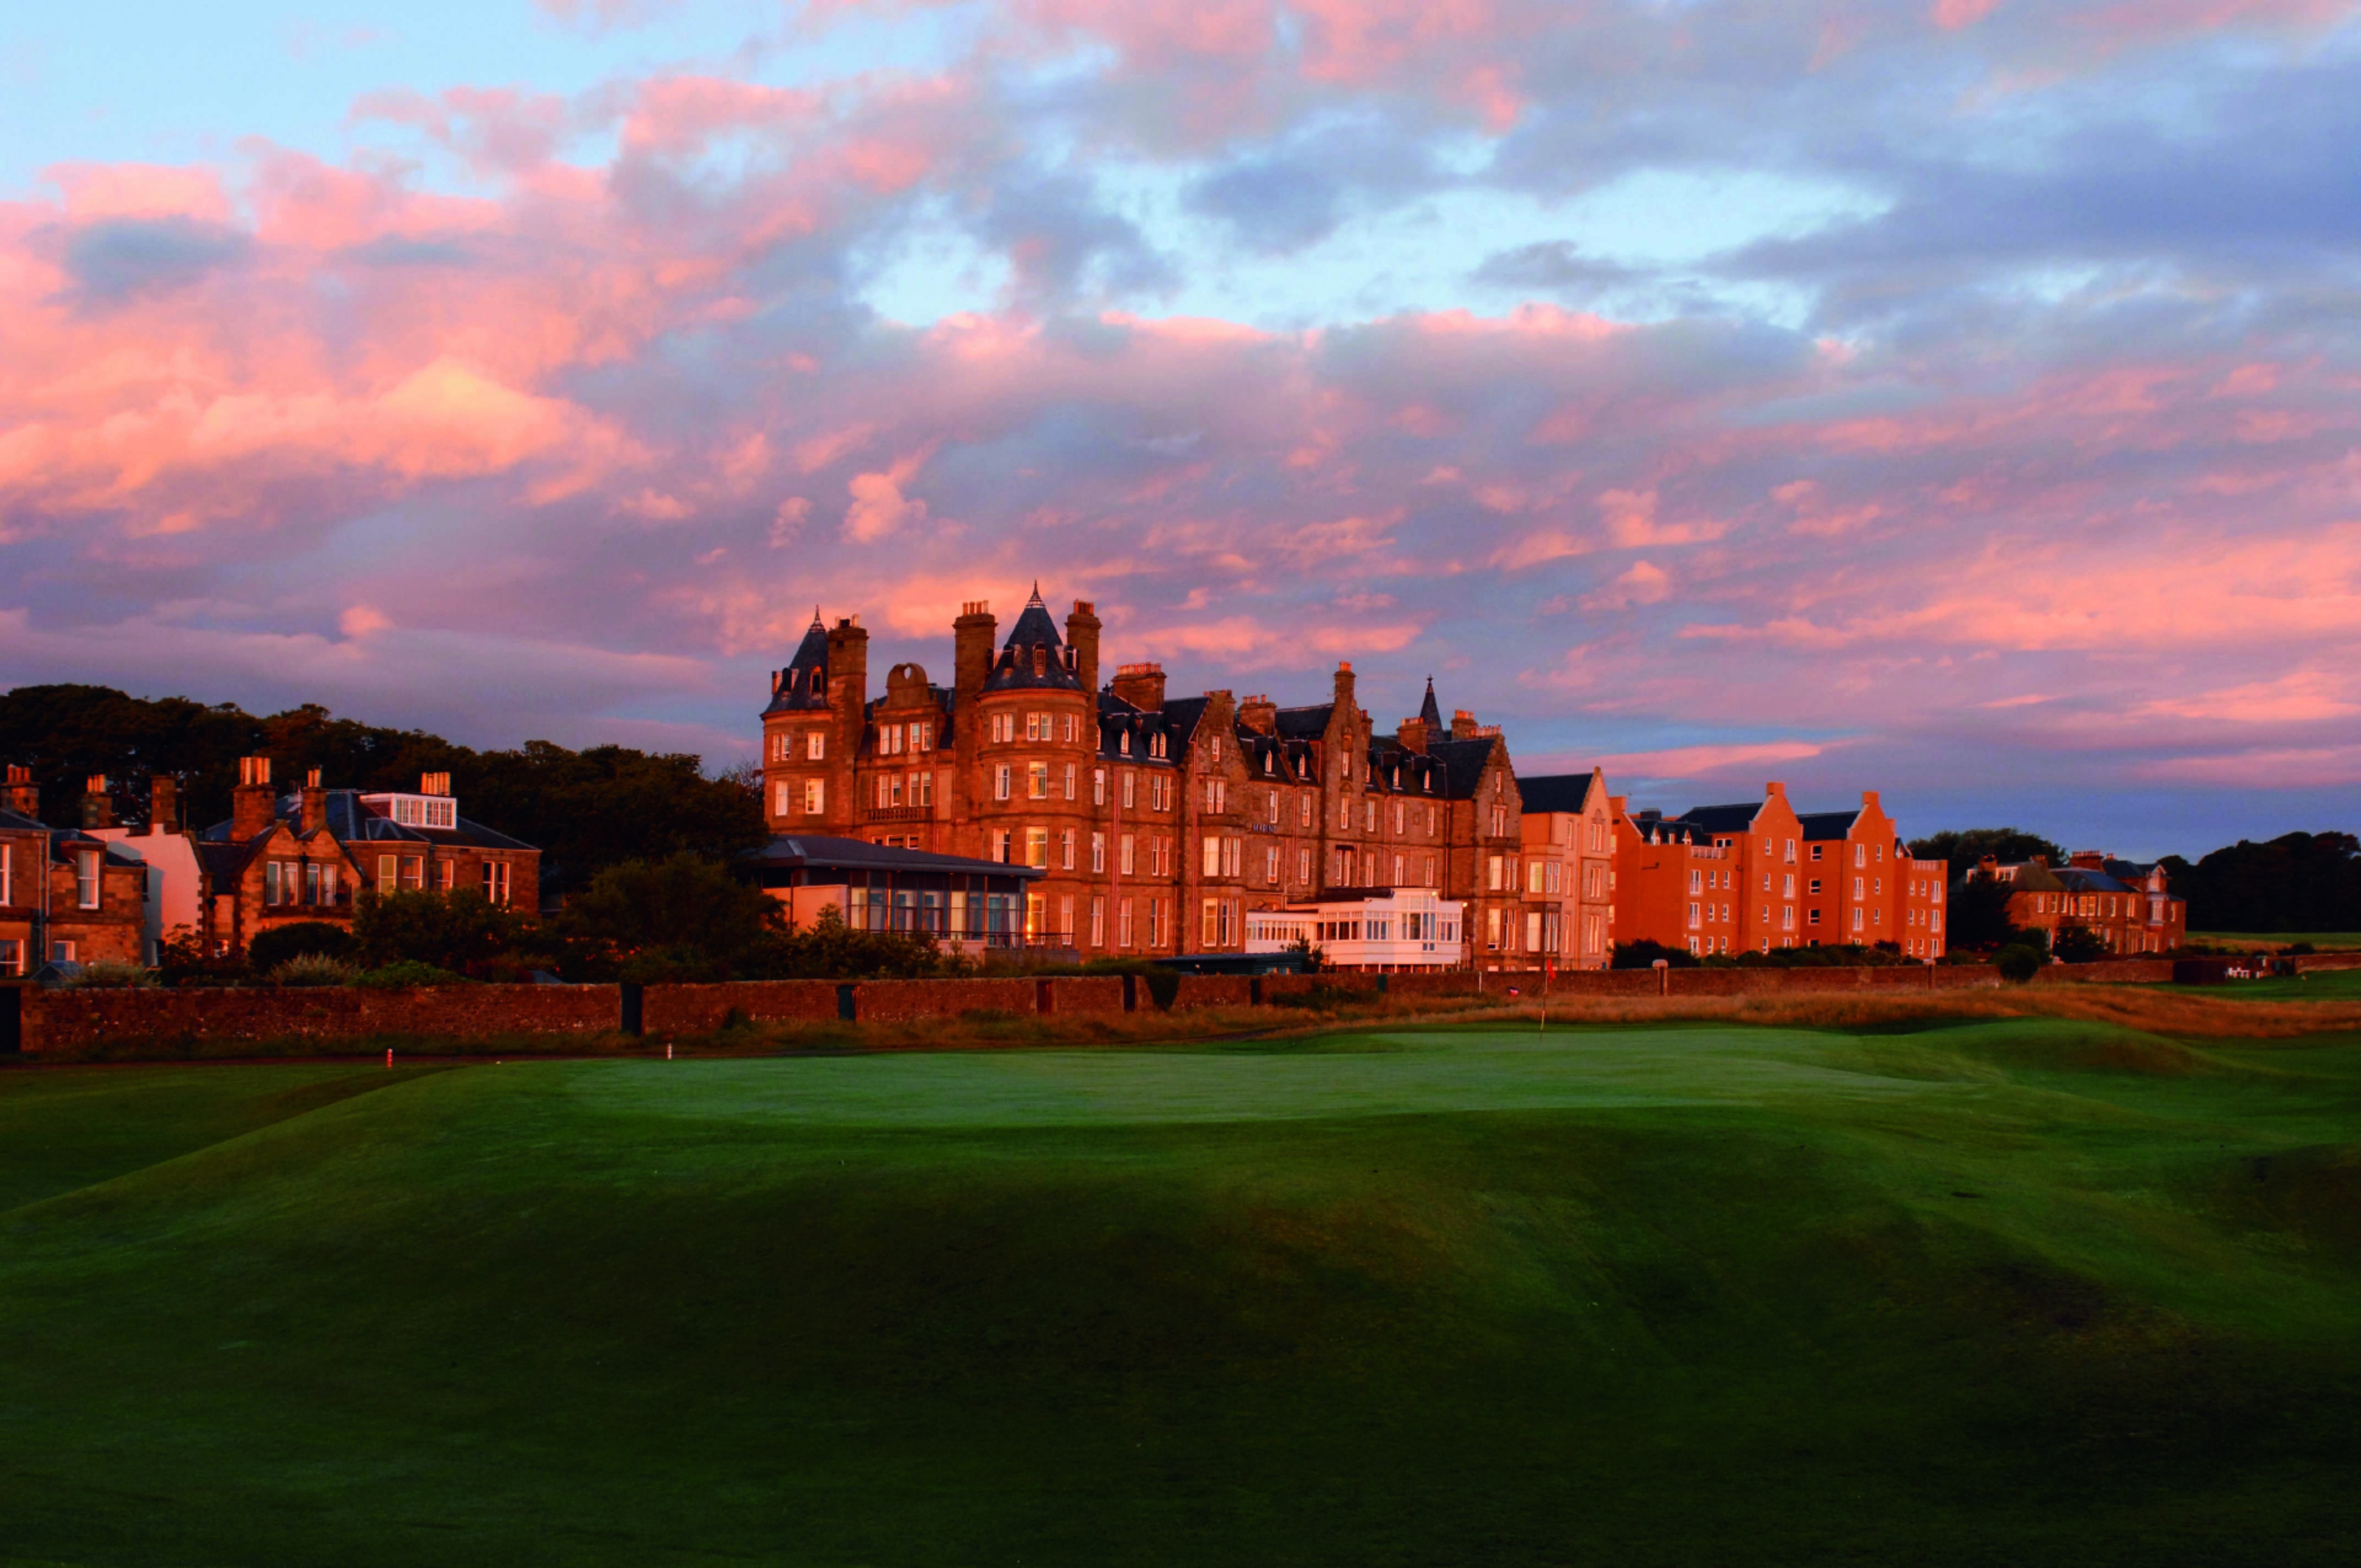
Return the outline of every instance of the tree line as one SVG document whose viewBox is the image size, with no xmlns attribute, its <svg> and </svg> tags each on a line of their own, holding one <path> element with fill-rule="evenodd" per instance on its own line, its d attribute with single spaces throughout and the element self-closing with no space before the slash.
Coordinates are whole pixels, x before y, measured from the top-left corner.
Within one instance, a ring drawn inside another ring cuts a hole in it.
<svg viewBox="0 0 2361 1568">
<path fill-rule="evenodd" d="M 116 820 L 131 827 L 147 824 L 151 778 L 167 774 L 179 781 L 185 826 L 201 828 L 228 817 L 242 756 L 269 755 L 280 787 L 290 790 L 316 767 L 327 786 L 377 792 L 417 790 L 423 773 L 447 773 L 465 816 L 542 850 L 541 886 L 552 895 L 575 893 L 609 867 L 685 854 L 722 861 L 766 841 L 757 779 L 749 771 L 708 777 L 698 756 L 601 744 L 576 751 L 545 740 L 530 740 L 513 750 L 478 751 L 422 730 L 392 729 L 339 718 L 316 703 L 258 718 L 232 704 L 204 705 L 185 697 L 141 698 L 99 685 L 21 685 L 0 696 L 0 759 L 29 766 L 40 789 L 44 821 L 76 824 L 86 778 L 105 774 Z"/>
</svg>

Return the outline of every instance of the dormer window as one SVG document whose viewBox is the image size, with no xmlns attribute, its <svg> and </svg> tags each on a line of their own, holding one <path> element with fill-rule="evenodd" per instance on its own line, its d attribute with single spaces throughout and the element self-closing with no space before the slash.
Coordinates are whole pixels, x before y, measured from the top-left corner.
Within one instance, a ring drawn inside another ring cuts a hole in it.
<svg viewBox="0 0 2361 1568">
<path fill-rule="evenodd" d="M 1126 756 L 1130 755 L 1132 751 L 1132 735 L 1128 729 L 1125 729 L 1120 734 L 1118 745 L 1120 753 Z"/>
<path fill-rule="evenodd" d="M 1047 659 L 1048 650 L 1046 645 L 1038 643 L 1033 646 L 1033 673 L 1038 677 L 1045 675 L 1047 672 L 1048 663 Z"/>
<path fill-rule="evenodd" d="M 456 798 L 446 795 L 432 795 L 384 794 L 361 796 L 362 805 L 376 815 L 392 821 L 400 826 L 427 829 L 454 830 L 456 826 Z"/>
</svg>

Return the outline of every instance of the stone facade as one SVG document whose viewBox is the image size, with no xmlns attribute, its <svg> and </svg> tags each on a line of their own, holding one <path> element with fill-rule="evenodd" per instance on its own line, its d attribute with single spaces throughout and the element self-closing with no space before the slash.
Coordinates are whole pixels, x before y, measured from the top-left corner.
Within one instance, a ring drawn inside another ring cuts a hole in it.
<svg viewBox="0 0 2361 1568">
<path fill-rule="evenodd" d="M 1127 663 L 1100 681 L 1099 621 L 1090 601 L 1076 601 L 1061 631 L 1037 593 L 1003 640 L 987 604 L 969 603 L 953 624 L 952 684 L 934 685 L 918 664 L 895 665 L 878 697 L 868 689 L 866 632 L 854 617 L 811 626 L 788 666 L 775 673 L 763 720 L 765 816 L 774 834 L 821 833 L 1038 868 L 1020 939 L 1097 955 L 1243 951 L 1246 913 L 1347 887 L 1427 886 L 1466 904 L 1471 959 L 1493 963 L 1522 956 L 1547 894 L 1524 894 L 1520 795 L 1505 740 L 1462 711 L 1446 729 L 1429 690 L 1424 710 L 1385 735 L 1359 705 L 1350 663 L 1338 667 L 1327 702 L 1293 707 L 1223 690 L 1170 699 L 1159 665 Z"/>
<path fill-rule="evenodd" d="M 2187 902 L 2169 894 L 2167 876 L 2161 865 L 2120 861 L 2102 851 L 2077 851 L 2064 867 L 2051 868 L 2045 859 L 1999 865 L 1988 857 L 1972 874 L 2009 884 L 2008 916 L 2012 926 L 2045 932 L 2053 943 L 2059 930 L 2077 926 L 2090 929 L 2108 952 L 2125 956 L 2171 951 L 2186 938 Z"/>
<path fill-rule="evenodd" d="M 0 976 L 34 974 L 48 962 L 144 964 L 149 870 L 90 832 L 49 827 L 38 819 L 38 791 L 27 769 L 11 765 L 0 798 Z M 93 778 L 91 791 L 104 802 L 105 780 Z"/>
<path fill-rule="evenodd" d="M 258 934 L 280 925 L 318 920 L 348 927 L 362 892 L 478 891 L 494 903 L 531 913 L 538 909 L 538 850 L 460 817 L 445 774 L 425 774 L 416 795 L 324 788 L 316 772 L 295 792 L 282 795 L 272 783 L 269 758 L 245 758 L 230 818 L 195 836 L 199 876 L 197 936 L 208 954 L 240 955 Z"/>
</svg>

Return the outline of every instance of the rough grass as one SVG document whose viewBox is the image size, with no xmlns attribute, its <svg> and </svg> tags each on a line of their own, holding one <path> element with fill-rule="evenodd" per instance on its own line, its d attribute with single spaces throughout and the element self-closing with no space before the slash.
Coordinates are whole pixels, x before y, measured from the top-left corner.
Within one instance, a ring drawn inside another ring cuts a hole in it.
<svg viewBox="0 0 2361 1568">
<path fill-rule="evenodd" d="M 2361 1545 L 2361 1036 L 2268 1043 L 2161 1035 L 2089 1016 L 1927 1018 L 1890 1011 L 1850 1027 L 1707 1025 L 1654 1014 L 1635 1028 L 1395 1021 L 1197 1047 L 487 1063 L 404 1073 L 327 1064 L 70 1068 L 0 1074 L 0 1558 L 88 1564 L 791 1564 L 2341 1563 Z"/>
</svg>

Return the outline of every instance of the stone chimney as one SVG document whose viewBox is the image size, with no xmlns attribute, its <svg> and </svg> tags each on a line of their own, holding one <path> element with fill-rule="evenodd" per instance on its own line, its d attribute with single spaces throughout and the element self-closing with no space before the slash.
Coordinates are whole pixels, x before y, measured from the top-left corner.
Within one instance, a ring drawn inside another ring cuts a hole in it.
<svg viewBox="0 0 2361 1568">
<path fill-rule="evenodd" d="M 1275 735 L 1277 707 L 1267 696 L 1257 695 L 1246 697 L 1239 706 L 1237 711 L 1238 721 L 1243 727 L 1266 735 Z"/>
<path fill-rule="evenodd" d="M 447 772 L 422 773 L 420 790 L 421 795 L 448 797 L 451 794 L 451 774 Z M 317 775 L 316 770 L 313 779 L 316 784 Z"/>
<path fill-rule="evenodd" d="M 1426 752 L 1430 740 L 1427 723 L 1422 718 L 1413 717 L 1402 720 L 1398 729 L 1398 740 L 1406 750 L 1422 754 Z"/>
<path fill-rule="evenodd" d="M 180 809 L 177 781 L 170 775 L 155 774 L 150 779 L 150 806 L 148 830 L 150 835 L 178 833 L 181 829 Z"/>
<path fill-rule="evenodd" d="M 252 756 L 240 759 L 240 782 L 233 792 L 231 836 L 235 841 L 248 841 L 271 828 L 276 818 L 276 794 L 271 783 L 271 761 L 269 757 Z"/>
<path fill-rule="evenodd" d="M 1159 663 L 1147 662 L 1120 665 L 1110 687 L 1114 695 L 1137 707 L 1148 712 L 1160 711 L 1165 700 L 1166 674 Z"/>
<path fill-rule="evenodd" d="M 1785 794 L 1784 784 L 1776 781 L 1766 783 L 1766 799 L 1774 798 L 1784 800 Z"/>
<path fill-rule="evenodd" d="M 1066 640 L 1071 666 L 1085 692 L 1095 697 L 1098 692 L 1099 637 L 1102 623 L 1095 615 L 1093 601 L 1076 599 L 1066 623 Z"/>
<path fill-rule="evenodd" d="M 18 764 L 8 764 L 5 771 L 5 793 L 0 795 L 0 802 L 8 810 L 34 820 L 39 819 L 38 786 L 33 782 L 30 768 Z"/>
<path fill-rule="evenodd" d="M 866 655 L 868 634 L 855 616 L 841 619 L 829 632 L 829 701 L 835 711 L 838 733 L 835 741 L 839 764 L 846 764 L 857 758 L 866 726 Z"/>
<path fill-rule="evenodd" d="M 2107 852 L 2095 850 L 2072 851 L 2069 859 L 2070 866 L 2076 869 L 2104 872 Z"/>
<path fill-rule="evenodd" d="M 1350 661 L 1341 661 L 1334 678 L 1334 700 L 1338 707 L 1349 714 L 1356 711 L 1356 679 Z"/>
<path fill-rule="evenodd" d="M 1451 729 L 1452 738 L 1456 740 L 1476 739 L 1479 727 L 1472 711 L 1465 709 L 1455 709 L 1453 717 Z"/>
<path fill-rule="evenodd" d="M 1882 811 L 1879 792 L 1874 790 L 1864 790 L 1861 795 L 1863 809 Z"/>
<path fill-rule="evenodd" d="M 963 713 L 979 695 L 993 667 L 997 622 L 989 609 L 988 600 L 966 601 L 954 625 L 954 711 Z"/>
<path fill-rule="evenodd" d="M 299 806 L 298 826 L 301 832 L 308 835 L 325 828 L 326 790 L 323 787 L 323 773 L 321 769 L 311 769 L 298 795 Z"/>
<path fill-rule="evenodd" d="M 86 830 L 107 829 L 115 826 L 107 777 L 102 773 L 88 776 L 81 806 L 81 827 Z"/>
</svg>

